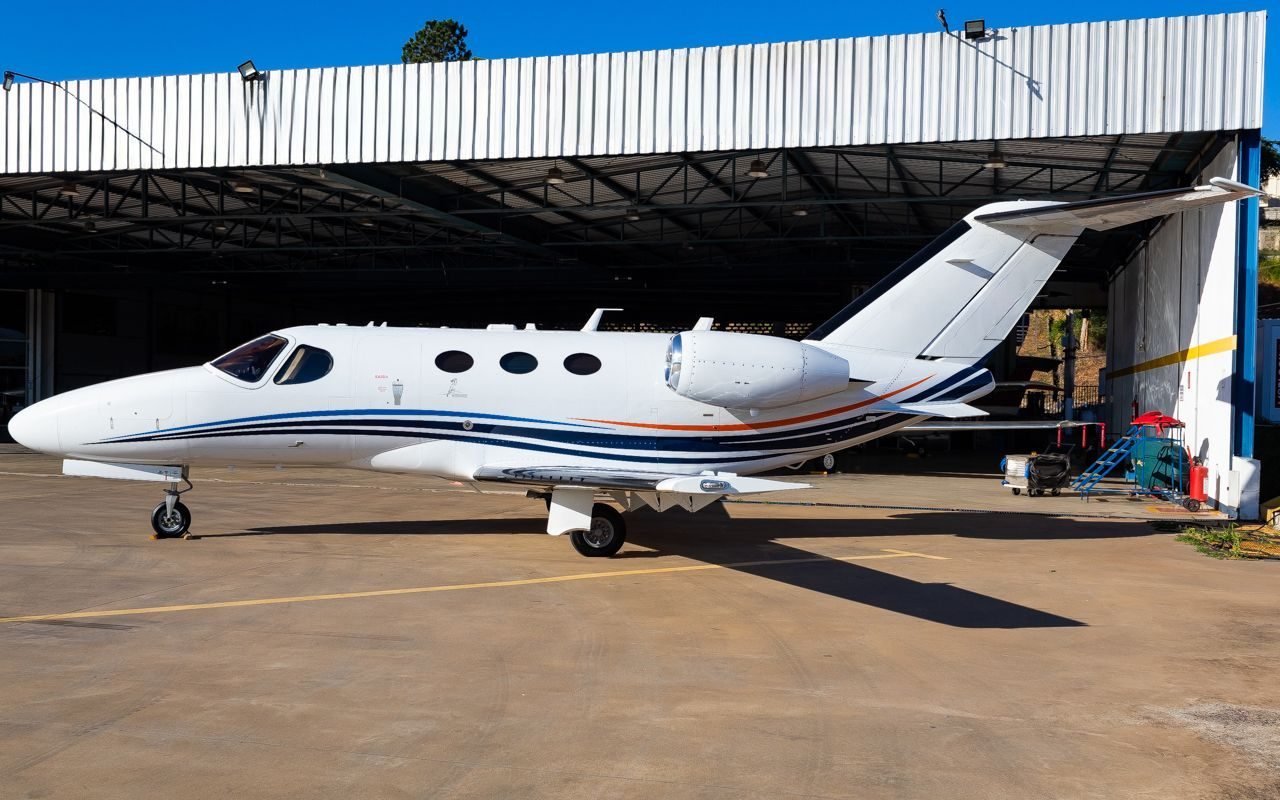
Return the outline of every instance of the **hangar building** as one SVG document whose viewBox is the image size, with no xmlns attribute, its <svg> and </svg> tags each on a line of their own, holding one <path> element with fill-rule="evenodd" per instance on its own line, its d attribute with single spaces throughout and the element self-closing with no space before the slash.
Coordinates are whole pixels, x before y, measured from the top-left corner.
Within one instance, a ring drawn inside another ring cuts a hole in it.
<svg viewBox="0 0 1280 800">
<path fill-rule="evenodd" d="M 707 314 L 727 328 L 800 336 L 979 204 L 1018 197 L 1070 200 L 1187 186 L 1221 175 L 1258 186 L 1265 11 L 951 32 L 430 64 L 258 71 L 54 82 L 18 75 L 0 96 L 0 389 L 8 412 L 51 393 L 130 373 L 196 363 L 271 328 L 316 321 L 454 326 L 506 322 L 577 328 L 597 305 L 625 308 L 612 322 L 637 329 L 680 330 Z M 1230 512 L 1247 503 L 1252 483 L 1257 209 L 1255 201 L 1082 237 L 1039 301 L 1046 306 L 1108 310 L 1107 368 L 1100 383 L 1113 429 L 1126 426 L 1133 402 L 1186 419 L 1188 444 L 1209 465 L 1211 495 Z"/>
</svg>

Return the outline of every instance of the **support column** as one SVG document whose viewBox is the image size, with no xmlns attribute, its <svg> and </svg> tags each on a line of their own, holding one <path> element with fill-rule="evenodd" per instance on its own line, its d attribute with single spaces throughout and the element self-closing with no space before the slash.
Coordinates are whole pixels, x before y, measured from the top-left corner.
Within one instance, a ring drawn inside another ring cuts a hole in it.
<svg viewBox="0 0 1280 800">
<path fill-rule="evenodd" d="M 1237 273 L 1235 327 L 1237 342 L 1232 390 L 1232 454 L 1244 458 L 1253 458 L 1256 391 L 1256 366 L 1258 255 L 1257 233 L 1260 201 L 1255 197 L 1242 202 L 1237 214 Z M 1253 130 L 1238 134 L 1237 180 L 1254 187 L 1260 187 L 1261 131 Z"/>
</svg>

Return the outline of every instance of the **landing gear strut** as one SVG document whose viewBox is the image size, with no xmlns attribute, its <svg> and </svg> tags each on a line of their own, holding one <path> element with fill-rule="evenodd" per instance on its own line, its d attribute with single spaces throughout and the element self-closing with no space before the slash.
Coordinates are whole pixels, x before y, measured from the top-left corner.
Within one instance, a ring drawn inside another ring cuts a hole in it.
<svg viewBox="0 0 1280 800">
<path fill-rule="evenodd" d="M 592 509 L 591 527 L 586 530 L 575 530 L 570 533 L 570 539 L 573 546 L 580 555 L 591 557 L 609 557 L 615 555 L 625 543 L 626 527 L 622 515 L 612 507 L 604 504 L 596 503 Z"/>
<path fill-rule="evenodd" d="M 176 488 L 177 484 L 171 484 L 170 488 L 165 490 L 166 499 L 152 510 L 151 523 L 155 539 L 161 539 L 182 537 L 188 532 L 192 518 L 189 510 L 180 500 L 180 495 L 192 489 L 192 484 L 184 477 L 188 489 L 180 490 Z"/>
</svg>

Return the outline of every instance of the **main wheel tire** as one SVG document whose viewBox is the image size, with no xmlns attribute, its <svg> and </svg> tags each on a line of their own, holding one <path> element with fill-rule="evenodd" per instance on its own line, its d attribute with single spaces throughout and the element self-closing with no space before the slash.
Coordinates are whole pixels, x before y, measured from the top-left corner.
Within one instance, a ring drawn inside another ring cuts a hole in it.
<svg viewBox="0 0 1280 800">
<path fill-rule="evenodd" d="M 1199 500 L 1193 499 L 1188 499 L 1184 501 L 1184 507 L 1189 511 L 1193 513 L 1199 511 L 1201 504 Z"/>
<path fill-rule="evenodd" d="M 1051 491 L 1052 496 L 1056 497 L 1061 495 L 1061 489 L 1059 488 L 1053 488 Z"/>
<path fill-rule="evenodd" d="M 167 512 L 166 503 L 162 502 L 152 511 L 151 522 L 156 539 L 174 538 L 182 536 L 188 531 L 191 521 L 191 515 L 189 509 L 181 502 L 176 503 L 172 513 Z"/>
<path fill-rule="evenodd" d="M 626 532 L 625 523 L 620 513 L 610 506 L 602 504 L 594 504 L 592 512 L 591 529 L 574 531 L 570 535 L 571 544 L 579 554 L 589 557 L 609 557 L 615 555 L 624 544 Z"/>
<path fill-rule="evenodd" d="M 1015 487 L 1011 489 L 1013 496 L 1017 496 L 1021 494 L 1021 489 L 1017 487 Z"/>
</svg>

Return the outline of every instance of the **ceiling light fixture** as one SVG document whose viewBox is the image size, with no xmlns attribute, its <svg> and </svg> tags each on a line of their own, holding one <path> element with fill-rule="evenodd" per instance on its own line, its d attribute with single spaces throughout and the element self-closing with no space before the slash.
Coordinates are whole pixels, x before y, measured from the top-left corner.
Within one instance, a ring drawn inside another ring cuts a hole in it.
<svg viewBox="0 0 1280 800">
<path fill-rule="evenodd" d="M 239 65 L 238 70 L 243 80 L 247 82 L 252 81 L 261 80 L 265 78 L 265 73 L 257 69 L 252 60 L 250 59 Z"/>
<path fill-rule="evenodd" d="M 79 188 L 74 182 L 66 182 L 59 188 L 58 193 L 60 196 L 69 197 L 75 197 L 79 195 Z"/>
<path fill-rule="evenodd" d="M 763 160 L 756 158 L 751 163 L 745 175 L 748 177 L 759 179 L 769 177 L 768 169 Z"/>
<path fill-rule="evenodd" d="M 998 170 L 1006 168 L 1008 164 L 1003 154 L 1000 150 L 997 144 L 994 149 L 988 155 L 986 161 L 983 165 L 985 169 Z"/>
<path fill-rule="evenodd" d="M 545 183 L 551 185 L 560 185 L 565 183 L 565 179 L 564 174 L 557 165 L 548 169 L 545 179 Z"/>
<path fill-rule="evenodd" d="M 214 232 L 219 234 L 227 232 L 228 228 L 224 223 L 219 222 L 214 224 L 212 228 Z"/>
<path fill-rule="evenodd" d="M 241 180 L 233 180 L 230 185 L 233 192 L 242 194 L 253 193 L 255 190 L 255 186 L 251 183 Z"/>
<path fill-rule="evenodd" d="M 636 208 L 628 208 L 625 213 L 625 219 L 632 222 L 639 221 L 641 217 L 640 211 Z"/>
<path fill-rule="evenodd" d="M 797 217 L 806 217 L 809 213 L 806 207 L 801 206 L 795 208 L 791 211 L 791 215 Z"/>
</svg>

